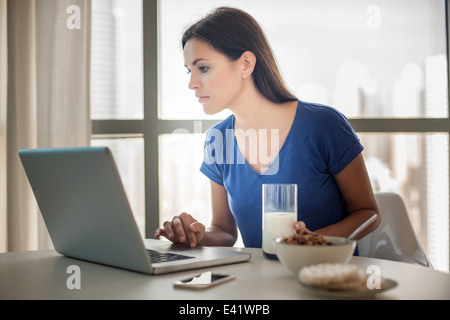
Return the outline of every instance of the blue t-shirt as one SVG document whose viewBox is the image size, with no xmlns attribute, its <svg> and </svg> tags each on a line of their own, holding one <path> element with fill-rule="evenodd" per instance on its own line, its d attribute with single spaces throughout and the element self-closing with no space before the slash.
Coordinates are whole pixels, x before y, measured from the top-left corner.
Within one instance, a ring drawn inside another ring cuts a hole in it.
<svg viewBox="0 0 450 320">
<path fill-rule="evenodd" d="M 242 236 L 245 247 L 262 247 L 262 183 L 292 183 L 298 185 L 298 220 L 304 221 L 308 229 L 316 230 L 338 222 L 348 216 L 346 204 L 333 176 L 342 170 L 363 151 L 363 147 L 345 116 L 332 107 L 299 101 L 294 121 L 285 141 L 276 157 L 266 171 L 261 174 L 254 171 L 246 162 L 239 150 L 234 135 L 234 114 L 208 130 L 206 136 L 203 162 L 200 170 L 214 182 L 225 187 L 228 193 L 228 203 Z"/>
</svg>

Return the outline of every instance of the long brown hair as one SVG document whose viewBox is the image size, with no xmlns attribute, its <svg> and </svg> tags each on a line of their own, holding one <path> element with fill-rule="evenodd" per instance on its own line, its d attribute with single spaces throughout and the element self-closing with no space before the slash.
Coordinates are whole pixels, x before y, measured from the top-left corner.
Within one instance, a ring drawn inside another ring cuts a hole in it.
<svg viewBox="0 0 450 320">
<path fill-rule="evenodd" d="M 218 51 L 224 54 L 232 61 L 238 60 L 245 51 L 250 51 L 256 56 L 256 62 L 252 77 L 255 84 L 259 91 L 269 100 L 276 103 L 298 100 L 288 89 L 281 75 L 271 48 L 263 31 L 254 18 L 244 11 L 235 8 L 221 7 L 216 9 L 203 18 L 192 25 L 184 32 L 182 39 L 182 46 L 184 50 L 186 42 L 192 38 L 196 38 L 209 44 Z"/>
</svg>

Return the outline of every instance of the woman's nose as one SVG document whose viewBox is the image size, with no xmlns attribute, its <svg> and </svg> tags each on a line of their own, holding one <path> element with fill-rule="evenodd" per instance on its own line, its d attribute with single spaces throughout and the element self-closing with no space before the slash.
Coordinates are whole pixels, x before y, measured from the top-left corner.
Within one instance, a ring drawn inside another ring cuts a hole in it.
<svg viewBox="0 0 450 320">
<path fill-rule="evenodd" d="M 198 89 L 199 88 L 199 84 L 197 79 L 196 78 L 192 73 L 190 76 L 190 80 L 188 84 L 188 88 L 192 90 Z"/>
</svg>

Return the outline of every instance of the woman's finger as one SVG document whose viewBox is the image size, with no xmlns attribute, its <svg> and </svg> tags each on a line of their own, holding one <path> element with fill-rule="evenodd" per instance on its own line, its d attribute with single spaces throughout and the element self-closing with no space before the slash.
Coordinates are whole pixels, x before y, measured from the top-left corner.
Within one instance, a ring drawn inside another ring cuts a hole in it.
<svg viewBox="0 0 450 320">
<path fill-rule="evenodd" d="M 173 223 L 169 221 L 165 221 L 163 224 L 164 229 L 166 234 L 166 237 L 170 240 L 174 239 L 175 235 L 175 233 L 173 229 L 174 227 Z"/>
<path fill-rule="evenodd" d="M 294 229 L 300 231 L 304 231 L 302 230 L 306 229 L 306 224 L 302 221 L 297 221 L 294 225 Z"/>
<path fill-rule="evenodd" d="M 180 216 L 181 221 L 182 221 L 187 242 L 189 243 L 191 247 L 195 247 L 197 243 L 197 241 L 196 236 L 194 232 L 190 230 L 190 225 L 193 223 L 197 222 L 191 215 L 186 213 L 182 213 Z"/>
<path fill-rule="evenodd" d="M 178 238 L 179 242 L 183 243 L 186 241 L 186 237 L 185 230 L 183 223 L 180 217 L 179 216 L 175 216 L 172 221 L 174 236 L 176 236 Z"/>
<path fill-rule="evenodd" d="M 203 238 L 204 237 L 206 228 L 205 227 L 202 223 L 198 222 L 193 222 L 189 227 L 190 230 L 195 234 L 196 240 L 196 244 L 198 244 Z"/>
</svg>

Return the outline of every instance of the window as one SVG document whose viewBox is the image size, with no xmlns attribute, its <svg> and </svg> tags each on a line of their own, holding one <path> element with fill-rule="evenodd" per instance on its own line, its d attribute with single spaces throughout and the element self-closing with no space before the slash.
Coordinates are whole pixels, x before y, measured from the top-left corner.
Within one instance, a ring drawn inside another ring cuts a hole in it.
<svg viewBox="0 0 450 320">
<path fill-rule="evenodd" d="M 143 119 L 143 60 L 142 37 L 142 0 L 96 0 L 92 2 L 91 73 L 91 119 Z"/>
<path fill-rule="evenodd" d="M 207 225 L 211 220 L 209 180 L 199 172 L 205 131 L 229 113 L 205 117 L 193 94 L 187 87 L 188 77 L 185 72 L 180 40 L 184 28 L 214 8 L 223 5 L 238 7 L 251 13 L 262 26 L 272 46 L 287 84 L 302 100 L 318 102 L 334 106 L 346 115 L 365 146 L 364 155 L 375 191 L 396 191 L 405 199 L 413 226 L 435 268 L 449 272 L 449 142 L 450 126 L 448 96 L 448 35 L 447 16 L 448 1 L 438 0 L 317 1 L 295 0 L 270 1 L 266 0 L 97 0 L 93 2 L 92 91 L 93 145 L 106 144 L 112 148 L 143 235 L 150 237 L 161 222 L 183 211 L 189 212 Z"/>
<path fill-rule="evenodd" d="M 94 0 L 92 4 L 91 71 L 91 117 L 93 121 L 93 133 L 91 145 L 96 146 L 108 146 L 113 154 L 140 231 L 143 235 L 145 230 L 144 173 L 144 142 L 143 135 L 140 129 L 143 116 L 143 87 L 142 0 Z"/>
<path fill-rule="evenodd" d="M 313 2 L 289 0 L 279 2 L 249 0 L 243 1 L 189 1 L 169 0 L 159 1 L 160 81 L 161 104 L 160 116 L 164 119 L 203 119 L 202 111 L 188 89 L 184 68 L 178 68 L 183 62 L 180 40 L 182 29 L 217 6 L 226 5 L 236 6 L 251 13 L 262 26 L 272 46 L 288 85 L 301 99 L 336 106 L 349 117 L 447 117 L 448 111 L 446 100 L 447 85 L 446 58 L 445 1 L 408 0 L 382 1 L 345 1 L 338 4 L 331 0 L 322 0 Z M 274 16 L 276 10 L 279 14 Z"/>
<path fill-rule="evenodd" d="M 401 194 L 407 206 L 409 217 L 421 244 L 435 268 L 447 271 L 449 243 L 448 227 L 449 221 L 448 209 L 449 181 L 448 161 L 449 147 L 449 133 L 379 133 L 359 133 L 360 140 L 365 147 L 364 155 L 374 192 L 395 192 Z"/>
<path fill-rule="evenodd" d="M 300 99 L 332 105 L 344 113 L 350 120 L 365 147 L 364 155 L 375 191 L 396 191 L 405 199 L 413 226 L 435 268 L 448 272 L 449 214 L 449 128 L 446 5 L 445 1 L 408 0 L 346 1 L 319 0 L 313 1 L 286 0 L 277 2 L 256 0 L 234 1 L 165 0 L 157 2 L 158 14 L 158 84 L 157 89 L 160 99 L 158 104 L 159 142 L 159 155 L 160 221 L 168 219 L 176 213 L 187 211 L 199 217 L 210 211 L 208 182 L 198 171 L 200 165 L 204 131 L 227 114 L 206 117 L 187 85 L 180 40 L 184 28 L 216 7 L 226 5 L 240 8 L 248 12 L 261 24 L 272 46 L 287 84 Z M 210 217 L 204 216 L 204 222 L 208 224 Z"/>
</svg>

